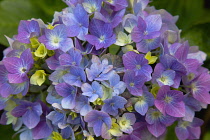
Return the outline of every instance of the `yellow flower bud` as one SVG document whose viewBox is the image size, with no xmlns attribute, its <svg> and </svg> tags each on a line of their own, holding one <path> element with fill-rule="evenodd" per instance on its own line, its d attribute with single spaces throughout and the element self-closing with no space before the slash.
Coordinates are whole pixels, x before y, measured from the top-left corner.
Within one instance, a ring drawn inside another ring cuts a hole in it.
<svg viewBox="0 0 210 140">
<path fill-rule="evenodd" d="M 40 43 L 37 38 L 33 37 L 34 38 L 30 38 L 30 40 L 32 48 L 38 48 L 40 44 Z"/>
<path fill-rule="evenodd" d="M 72 116 L 72 120 L 73 120 L 77 117 L 77 113 L 73 112 L 71 112 L 70 115 Z"/>
<path fill-rule="evenodd" d="M 60 133 L 56 132 L 52 132 L 52 140 L 65 140 L 67 139 L 63 139 Z"/>
<path fill-rule="evenodd" d="M 44 58 L 47 54 L 47 50 L 44 44 L 40 44 L 36 51 L 34 53 L 35 56 L 40 58 Z"/>
<path fill-rule="evenodd" d="M 154 96 L 155 98 L 157 94 L 159 92 L 157 91 L 161 88 L 156 84 L 153 84 L 152 87 L 151 92 Z"/>
<path fill-rule="evenodd" d="M 154 64 L 157 60 L 158 57 L 154 56 L 151 56 L 151 52 L 148 52 L 145 56 L 145 57 L 148 61 L 148 64 Z"/>
<path fill-rule="evenodd" d="M 46 74 L 44 70 L 38 70 L 31 76 L 30 81 L 30 83 L 34 85 L 39 85 L 40 86 L 45 82 L 46 78 Z"/>
</svg>

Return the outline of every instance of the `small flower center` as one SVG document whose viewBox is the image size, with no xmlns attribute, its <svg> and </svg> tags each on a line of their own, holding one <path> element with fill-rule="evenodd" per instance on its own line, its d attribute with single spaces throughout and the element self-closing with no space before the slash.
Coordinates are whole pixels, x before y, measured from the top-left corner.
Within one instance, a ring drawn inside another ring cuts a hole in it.
<svg viewBox="0 0 210 140">
<path fill-rule="evenodd" d="M 152 114 L 153 119 L 157 119 L 161 117 L 162 115 L 160 112 L 156 111 L 155 110 Z"/>
<path fill-rule="evenodd" d="M 166 96 L 164 100 L 166 103 L 170 103 L 172 101 L 172 97 Z"/>
<path fill-rule="evenodd" d="M 105 36 L 100 36 L 99 40 L 100 42 L 104 42 L 105 38 Z"/>
<path fill-rule="evenodd" d="M 181 127 L 183 128 L 187 128 L 185 127 L 189 126 L 190 123 L 186 121 L 185 121 L 183 123 L 182 121 Z"/>
<path fill-rule="evenodd" d="M 134 83 L 132 82 L 128 85 L 130 85 L 130 87 L 134 87 Z"/>
<path fill-rule="evenodd" d="M 198 89 L 196 85 L 196 83 L 192 83 L 191 86 L 191 88 L 193 92 L 194 93 L 198 91 Z"/>
<path fill-rule="evenodd" d="M 28 70 L 27 69 L 23 67 L 21 70 L 22 73 L 24 73 Z"/>
<path fill-rule="evenodd" d="M 76 62 L 72 62 L 72 65 L 76 65 Z"/>
<path fill-rule="evenodd" d="M 141 69 L 141 65 L 136 65 L 136 69 L 139 69 L 137 70 Z"/>
</svg>

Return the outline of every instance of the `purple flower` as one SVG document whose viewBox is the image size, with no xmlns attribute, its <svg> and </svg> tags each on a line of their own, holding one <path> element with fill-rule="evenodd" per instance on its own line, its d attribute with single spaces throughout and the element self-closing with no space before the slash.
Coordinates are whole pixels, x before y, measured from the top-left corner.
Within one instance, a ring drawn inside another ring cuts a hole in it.
<svg viewBox="0 0 210 140">
<path fill-rule="evenodd" d="M 20 58 L 16 57 L 8 57 L 3 59 L 3 63 L 5 67 L 9 73 L 8 74 L 8 79 L 10 83 L 22 83 L 28 80 L 28 78 L 27 74 L 32 67 L 34 63 L 34 62 L 30 49 L 26 49 L 21 55 Z"/>
<path fill-rule="evenodd" d="M 137 50 L 140 52 L 146 53 L 159 47 L 161 42 L 161 38 L 159 37 L 152 39 L 142 39 L 140 42 L 136 43 Z"/>
<path fill-rule="evenodd" d="M 92 66 L 91 64 L 90 69 L 88 68 L 86 68 L 86 72 L 88 80 L 91 81 L 96 80 L 100 81 L 107 80 L 109 79 L 113 72 L 113 65 L 108 65 L 108 60 L 106 58 L 101 61 L 97 56 L 93 55 L 92 58 Z"/>
<path fill-rule="evenodd" d="M 109 114 L 114 116 L 118 115 L 118 109 L 124 108 L 124 106 L 127 102 L 128 101 L 124 98 L 120 96 L 114 96 L 110 99 L 108 99 L 104 100 L 104 104 L 105 103 L 102 107 L 102 111 L 109 113 Z"/>
<path fill-rule="evenodd" d="M 85 36 L 88 32 L 89 18 L 88 14 L 87 13 L 84 9 L 80 4 L 76 4 L 78 5 L 73 9 L 73 13 L 68 13 L 62 17 L 62 19 L 63 23 L 67 26 L 68 32 L 68 36 L 71 37 L 77 36 L 80 40 L 85 40 Z"/>
<path fill-rule="evenodd" d="M 168 86 L 162 86 L 159 90 L 157 96 L 155 100 L 155 106 L 159 109 L 161 113 L 171 115 L 169 116 L 178 117 L 184 117 L 185 115 L 185 105 L 183 101 L 184 97 L 182 92 L 180 91 L 174 90 L 170 90 L 170 87 Z"/>
<path fill-rule="evenodd" d="M 142 96 L 135 97 L 131 98 L 131 101 L 135 103 L 134 107 L 136 111 L 140 114 L 144 116 L 148 110 L 150 106 L 153 106 L 154 104 L 154 96 L 149 92 L 148 91 L 146 88 L 148 87 L 144 86 L 143 88 L 143 92 Z"/>
<path fill-rule="evenodd" d="M 120 24 L 120 22 L 122 22 L 123 17 L 125 13 L 125 9 L 123 9 L 119 11 L 112 11 L 111 15 L 110 13 L 111 12 L 105 9 L 103 7 L 100 12 L 96 12 L 94 15 L 94 18 L 97 19 L 98 19 L 107 23 L 109 23 L 113 26 L 111 27 L 114 28 Z"/>
<path fill-rule="evenodd" d="M 53 130 L 53 129 L 50 123 L 45 120 L 43 120 L 39 122 L 36 127 L 32 129 L 33 140 L 34 139 L 41 139 L 46 138 L 50 136 Z"/>
<path fill-rule="evenodd" d="M 40 103 L 37 102 L 33 103 L 26 101 L 21 101 L 19 106 L 15 107 L 12 111 L 11 114 L 15 117 L 20 117 L 22 116 L 23 123 L 30 129 L 35 127 L 40 121 L 40 117 L 42 113 L 42 108 L 40 104 Z"/>
<path fill-rule="evenodd" d="M 60 65 L 69 66 L 80 66 L 81 61 L 82 59 L 82 55 L 76 50 L 74 50 L 73 48 L 71 49 L 66 53 L 63 54 L 59 56 Z"/>
<path fill-rule="evenodd" d="M 76 100 L 76 92 L 77 94 L 76 88 L 65 83 L 59 83 L 61 84 L 57 84 L 55 87 L 55 88 L 57 92 L 57 93 L 63 97 L 64 97 L 61 102 L 62 108 L 67 109 L 72 109 L 74 108 L 76 103 L 75 104 Z"/>
<path fill-rule="evenodd" d="M 210 102 L 210 95 L 209 93 L 210 89 L 209 84 L 210 86 L 210 75 L 207 73 L 201 73 L 201 74 L 195 77 L 190 83 L 190 91 L 194 98 L 199 101 L 203 103 L 209 104 Z"/>
<path fill-rule="evenodd" d="M 82 83 L 82 82 L 86 82 L 86 76 L 84 70 L 82 68 L 73 66 L 70 66 L 70 72 L 66 74 L 65 75 L 63 78 L 64 81 L 70 85 L 75 85 L 73 86 L 81 87 Z"/>
<path fill-rule="evenodd" d="M 165 85 L 169 85 L 173 84 L 172 87 L 177 88 L 179 87 L 181 79 L 181 76 L 186 75 L 187 71 L 186 72 L 186 67 L 181 63 L 174 57 L 170 55 L 167 54 L 160 57 L 160 62 L 162 63 L 158 63 L 155 68 L 153 76 L 153 82 L 155 81 L 159 81 L 159 84 L 162 85 L 161 83 L 163 83 Z M 157 78 L 161 78 L 162 74 L 166 79 L 162 78 L 164 79 L 157 80 Z M 173 73 L 175 72 L 175 77 L 173 78 Z M 166 70 L 170 70 L 172 71 L 165 72 L 163 71 L 168 71 Z M 167 82 L 169 83 L 160 82 L 163 81 Z M 173 80 L 173 82 L 172 83 L 172 78 Z M 172 72 L 173 70 L 174 72 Z M 162 73 L 164 72 L 164 74 Z M 167 74 L 167 78 L 166 76 Z"/>
<path fill-rule="evenodd" d="M 69 49 L 73 47 L 73 42 L 71 38 L 67 38 L 67 29 L 65 25 L 57 25 L 54 29 L 50 30 L 51 29 L 45 29 L 45 34 L 40 37 L 39 40 L 40 42 L 45 44 L 46 48 L 50 50 L 54 50 L 59 49 L 63 51 L 64 52 L 68 51 Z"/>
<path fill-rule="evenodd" d="M 160 36 L 160 31 L 162 24 L 162 20 L 160 15 L 150 15 L 146 17 L 145 20 L 141 19 L 143 18 L 139 16 L 138 18 L 138 22 L 137 26 L 133 28 L 131 35 L 134 42 L 139 42 L 143 39 L 152 39 L 156 38 Z"/>
<path fill-rule="evenodd" d="M 75 48 L 80 51 L 81 54 L 83 55 L 90 54 L 92 51 L 94 46 L 91 44 L 87 43 L 87 45 L 83 47 L 83 46 L 80 41 L 79 41 L 76 37 L 74 41 L 75 45 Z"/>
<path fill-rule="evenodd" d="M 92 85 L 91 85 L 87 83 L 84 83 L 81 87 L 82 92 L 84 92 L 81 94 L 88 97 L 90 102 L 94 102 L 97 98 L 102 98 L 103 94 L 103 90 L 101 85 L 96 81 L 92 82 Z"/>
<path fill-rule="evenodd" d="M 159 62 L 155 67 L 153 75 L 153 80 L 152 78 L 153 83 L 157 83 L 156 82 L 160 85 L 159 86 L 167 85 L 170 86 L 174 85 L 174 82 L 176 81 L 174 81 L 176 73 L 175 71 L 171 70 L 165 70 Z"/>
<path fill-rule="evenodd" d="M 132 51 L 131 51 L 127 52 L 127 53 L 123 55 L 123 63 L 125 67 L 125 69 L 127 69 L 135 71 L 135 75 L 145 75 L 145 76 L 147 79 L 147 81 L 151 80 L 152 67 L 149 65 L 148 64 L 148 60 L 144 58 L 144 55 L 142 54 L 138 54 Z"/>
<path fill-rule="evenodd" d="M 30 43 L 30 38 L 34 37 L 34 36 L 38 37 L 40 34 L 40 29 L 39 24 L 38 22 L 34 20 L 28 21 L 21 20 L 18 28 L 18 36 L 17 34 L 16 39 L 22 43 Z"/>
<path fill-rule="evenodd" d="M 113 90 L 112 95 L 113 96 L 117 96 L 115 95 L 119 96 L 118 95 L 123 93 L 125 91 L 126 87 L 125 83 L 122 81 L 120 81 L 120 76 L 117 74 L 115 73 L 111 75 L 109 79 L 109 83 L 110 83 L 109 87 Z"/>
<path fill-rule="evenodd" d="M 106 113 L 101 111 L 93 110 L 87 114 L 84 118 L 85 122 L 89 123 L 88 124 L 88 127 L 93 127 L 94 132 L 97 137 L 101 135 L 102 129 L 102 125 L 105 124 L 108 128 L 109 130 L 111 127 L 112 122 L 110 116 Z"/>
<path fill-rule="evenodd" d="M 88 98 L 86 96 L 80 95 L 80 96 L 76 98 L 76 104 L 74 109 L 78 114 L 79 112 L 81 116 L 85 116 L 86 114 L 92 110 L 93 110 L 89 103 Z"/>
<path fill-rule="evenodd" d="M 110 7 L 112 7 L 114 11 L 118 11 L 123 9 L 127 7 L 128 5 L 128 4 L 127 0 L 112 0 L 110 3 L 110 0 L 105 0 L 103 1 L 110 5 L 112 6 Z"/>
<path fill-rule="evenodd" d="M 55 50 L 55 54 L 52 56 L 46 59 L 47 67 L 48 65 L 49 69 L 53 70 L 57 70 L 55 69 L 58 68 L 60 65 L 59 60 L 59 56 L 64 53 L 60 50 Z"/>
<path fill-rule="evenodd" d="M 106 48 L 108 47 L 116 42 L 116 37 L 114 33 L 113 35 L 113 32 L 112 25 L 108 23 L 106 23 L 100 20 L 96 19 L 92 19 L 90 23 L 89 29 L 90 33 L 90 35 L 86 35 L 86 38 L 88 42 L 96 47 L 96 50 L 98 50 L 102 48 Z"/>
<path fill-rule="evenodd" d="M 200 126 L 204 123 L 203 122 L 202 120 L 198 118 L 194 118 L 192 122 L 184 121 L 180 120 L 177 127 L 175 129 L 176 134 L 179 140 L 194 139 L 198 139 L 200 138 L 201 130 Z"/>
<path fill-rule="evenodd" d="M 65 77 L 68 72 L 69 74 L 70 68 L 71 67 L 59 66 L 61 67 L 57 67 L 55 71 L 52 73 L 51 74 L 49 77 L 49 81 L 50 80 L 57 83 L 63 83 L 64 81 L 64 77 Z"/>
<path fill-rule="evenodd" d="M 118 123 L 120 127 L 120 130 L 123 132 L 130 134 L 132 133 L 133 129 L 132 125 L 136 122 L 136 118 L 134 114 L 132 113 L 124 113 L 121 118 L 120 116 L 117 120 Z"/>
<path fill-rule="evenodd" d="M 182 119 L 185 121 L 187 121 L 192 122 L 194 118 L 195 114 L 195 111 L 200 111 L 202 109 L 201 104 L 200 102 L 191 96 L 187 96 L 184 98 L 185 108 L 185 115 Z"/>
<path fill-rule="evenodd" d="M 135 72 L 133 71 L 126 71 L 124 75 L 123 80 L 125 83 L 127 88 L 130 92 L 132 95 L 141 96 L 143 92 L 142 88 L 144 84 L 146 81 L 146 77 L 143 75 L 139 75 L 135 76 Z"/>
<path fill-rule="evenodd" d="M 16 84 L 10 83 L 9 82 L 8 77 L 8 73 L 4 65 L 0 65 L 0 80 L 1 78 L 0 85 L 0 95 L 5 98 L 6 98 L 10 95 L 13 94 L 17 94 L 22 93 L 23 96 L 27 94 L 29 87 L 29 81 L 28 81 L 21 83 Z"/>
<path fill-rule="evenodd" d="M 148 130 L 156 137 L 158 137 L 162 135 L 166 130 L 166 127 L 171 125 L 175 120 L 177 119 L 168 115 L 164 115 L 156 109 L 154 109 L 150 108 L 147 113 L 145 119 L 148 124 L 147 125 Z"/>
</svg>

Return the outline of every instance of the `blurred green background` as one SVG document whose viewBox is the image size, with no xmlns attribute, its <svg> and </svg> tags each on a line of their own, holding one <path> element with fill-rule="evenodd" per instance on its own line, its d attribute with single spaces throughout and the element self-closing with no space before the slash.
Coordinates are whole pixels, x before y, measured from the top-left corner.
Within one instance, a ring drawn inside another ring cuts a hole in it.
<svg viewBox="0 0 210 140">
<path fill-rule="evenodd" d="M 179 15 L 179 19 L 177 25 L 182 31 L 181 36 L 187 40 L 189 40 L 190 45 L 195 46 L 199 46 L 201 50 L 208 54 L 207 60 L 204 65 L 206 67 L 210 69 L 210 0 L 154 0 L 149 4 L 156 7 L 156 9 L 165 9 L 173 15 Z M 20 20 L 25 20 L 33 18 L 41 18 L 46 23 L 52 21 L 54 11 L 60 11 L 67 6 L 60 0 L 0 0 L 0 52 L 2 53 L 3 50 L 8 44 L 4 36 L 5 35 L 11 37 L 17 33 L 17 28 Z M 202 127 L 202 134 L 201 139 L 206 140 L 210 140 L 210 107 L 196 114 L 196 116 L 204 120 L 205 123 Z M 0 140 L 10 140 L 14 132 L 10 126 L 4 126 L 0 125 Z M 168 136 L 168 140 L 177 140 L 172 130 Z M 19 138 L 15 136 L 14 140 L 18 140 Z"/>
</svg>

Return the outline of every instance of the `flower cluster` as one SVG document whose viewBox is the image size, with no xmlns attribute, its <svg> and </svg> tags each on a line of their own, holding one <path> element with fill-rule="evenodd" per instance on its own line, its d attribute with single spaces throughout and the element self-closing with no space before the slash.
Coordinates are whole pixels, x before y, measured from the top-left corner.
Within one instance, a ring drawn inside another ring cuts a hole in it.
<svg viewBox="0 0 210 140">
<path fill-rule="evenodd" d="M 195 112 L 207 107 L 210 102 L 210 77 L 208 69 L 201 66 L 207 55 L 194 46 L 189 46 L 188 42 L 180 38 L 180 31 L 175 24 L 177 19 L 164 10 L 157 10 L 153 7 L 148 6 L 149 0 L 64 0 L 68 7 L 59 12 L 55 12 L 54 19 L 50 24 L 45 24 L 41 19 L 33 19 L 19 22 L 18 34 L 11 38 L 7 38 L 10 46 L 4 52 L 4 57 L 0 64 L 0 109 L 4 111 L 1 117 L 0 124 L 12 124 L 15 131 L 20 134 L 20 140 L 26 140 L 38 139 L 61 140 L 68 139 L 77 140 L 88 139 L 86 140 L 103 139 L 134 140 L 156 139 L 165 138 L 167 127 L 174 125 L 174 130 L 179 140 L 192 139 L 200 139 L 200 127 L 203 121 L 195 117 Z M 118 50 L 116 53 L 110 53 L 112 49 Z"/>
</svg>

